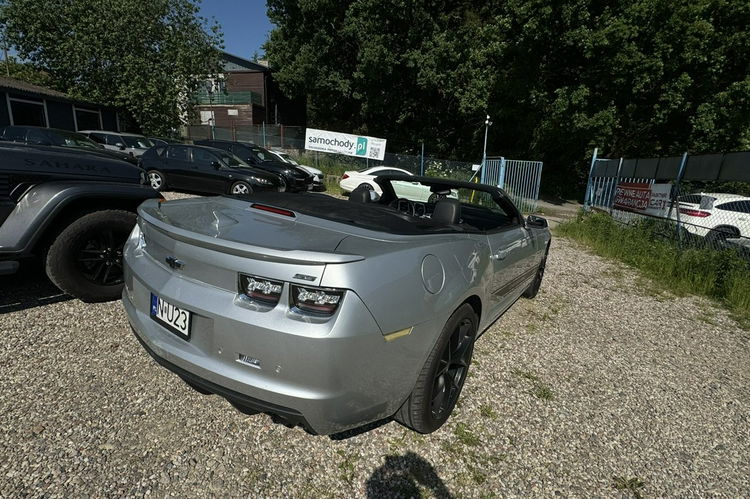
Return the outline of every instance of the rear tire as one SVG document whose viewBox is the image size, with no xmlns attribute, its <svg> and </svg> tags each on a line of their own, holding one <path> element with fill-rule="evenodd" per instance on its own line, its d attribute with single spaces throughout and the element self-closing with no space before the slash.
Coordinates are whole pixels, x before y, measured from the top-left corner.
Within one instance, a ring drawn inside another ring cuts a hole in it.
<svg viewBox="0 0 750 499">
<path fill-rule="evenodd" d="M 733 238 L 740 237 L 740 233 L 737 228 L 730 226 L 721 226 L 710 230 L 705 239 L 710 246 L 714 248 L 718 248 L 722 247 L 728 238 Z"/>
<path fill-rule="evenodd" d="M 85 302 L 101 302 L 119 299 L 123 289 L 123 247 L 136 222 L 136 213 L 119 210 L 104 210 L 87 214 L 78 219 L 62 230 L 50 247 L 46 257 L 46 272 L 51 281 L 64 292 Z"/>
<path fill-rule="evenodd" d="M 230 194 L 235 195 L 244 195 L 252 193 L 253 191 L 249 184 L 243 181 L 240 181 L 233 183 L 229 191 Z"/>
<path fill-rule="evenodd" d="M 147 178 L 150 186 L 154 189 L 158 191 L 163 191 L 166 187 L 166 178 L 163 173 L 156 170 L 151 170 L 147 172 Z"/>
<path fill-rule="evenodd" d="M 466 378 L 471 361 L 478 323 L 478 319 L 472 307 L 468 304 L 463 304 L 449 318 L 419 375 L 413 391 L 394 417 L 400 423 L 420 433 L 426 434 L 434 432 L 444 424 L 452 412 L 458 399 Z"/>
</svg>

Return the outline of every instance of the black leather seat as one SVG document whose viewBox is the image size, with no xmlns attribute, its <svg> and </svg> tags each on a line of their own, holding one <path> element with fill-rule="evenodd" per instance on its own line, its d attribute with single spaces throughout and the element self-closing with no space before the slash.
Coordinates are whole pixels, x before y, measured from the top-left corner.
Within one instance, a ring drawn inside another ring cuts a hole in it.
<svg viewBox="0 0 750 499">
<path fill-rule="evenodd" d="M 433 223 L 440 225 L 453 225 L 458 224 L 461 218 L 461 207 L 460 203 L 457 199 L 449 198 L 445 198 L 438 201 L 435 206 L 431 219 Z"/>
<path fill-rule="evenodd" d="M 372 201 L 371 193 L 372 189 L 369 189 L 362 186 L 358 186 L 350 193 L 349 200 L 355 202 L 364 203 L 368 203 Z"/>
</svg>

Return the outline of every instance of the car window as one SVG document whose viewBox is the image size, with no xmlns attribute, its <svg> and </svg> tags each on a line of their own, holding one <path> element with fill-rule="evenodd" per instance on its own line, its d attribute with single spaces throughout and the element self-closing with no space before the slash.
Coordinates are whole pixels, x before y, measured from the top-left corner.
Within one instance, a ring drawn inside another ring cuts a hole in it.
<svg viewBox="0 0 750 499">
<path fill-rule="evenodd" d="M 716 206 L 717 209 L 735 212 L 742 213 L 750 213 L 750 200 L 740 200 L 721 204 Z"/>
<path fill-rule="evenodd" d="M 168 148 L 167 153 L 167 157 L 172 160 L 183 161 L 190 161 L 189 151 L 186 146 L 173 146 Z"/>
<path fill-rule="evenodd" d="M 700 204 L 701 196 L 700 194 L 691 194 L 689 195 L 684 195 L 679 197 L 679 201 L 681 202 L 695 204 Z"/>
<path fill-rule="evenodd" d="M 244 147 L 252 152 L 253 156 L 262 161 L 272 161 L 275 159 L 274 155 L 267 150 L 259 146 L 246 146 Z"/>
<path fill-rule="evenodd" d="M 249 165 L 237 156 L 227 152 L 223 152 L 218 154 L 222 162 L 226 165 L 230 167 L 249 167 Z"/>
<path fill-rule="evenodd" d="M 713 203 L 717 199 L 711 196 L 703 195 L 700 200 L 699 207 L 702 210 L 709 210 L 713 208 Z"/>
<path fill-rule="evenodd" d="M 154 154 L 155 154 L 160 157 L 165 157 L 166 147 L 155 147 L 153 150 Z"/>
<path fill-rule="evenodd" d="M 123 135 L 121 138 L 126 146 L 133 148 L 138 148 L 147 149 L 153 146 L 153 144 L 150 140 L 145 137 Z"/>
<path fill-rule="evenodd" d="M 9 141 L 25 141 L 26 131 L 24 128 L 12 126 L 9 126 L 4 128 L 2 139 Z"/>
<path fill-rule="evenodd" d="M 52 142 L 48 137 L 46 133 L 39 129 L 29 128 L 26 137 L 26 141 L 31 144 L 51 144 Z"/>
<path fill-rule="evenodd" d="M 57 132 L 52 135 L 54 144 L 69 147 L 76 147 L 97 150 L 101 150 L 103 147 L 84 135 L 77 133 L 69 133 Z"/>
<path fill-rule="evenodd" d="M 124 145 L 124 143 L 120 137 L 119 135 L 111 134 L 101 134 L 104 140 L 104 141 L 107 145 L 118 146 L 118 144 L 120 144 Z"/>
<path fill-rule="evenodd" d="M 195 165 L 200 169 L 211 169 L 213 168 L 211 164 L 213 161 L 217 161 L 217 157 L 211 152 L 204 149 L 198 148 L 192 148 L 192 160 Z"/>
<path fill-rule="evenodd" d="M 456 189 L 458 198 L 461 204 L 461 208 L 462 218 L 464 222 L 481 230 L 489 231 L 498 230 L 508 227 L 519 225 L 520 221 L 517 216 L 515 210 L 510 202 L 505 199 L 493 199 L 490 193 L 464 188 Z"/>
<path fill-rule="evenodd" d="M 106 138 L 104 134 L 93 132 L 92 132 L 88 134 L 88 137 L 95 142 L 102 144 L 106 144 Z"/>
</svg>

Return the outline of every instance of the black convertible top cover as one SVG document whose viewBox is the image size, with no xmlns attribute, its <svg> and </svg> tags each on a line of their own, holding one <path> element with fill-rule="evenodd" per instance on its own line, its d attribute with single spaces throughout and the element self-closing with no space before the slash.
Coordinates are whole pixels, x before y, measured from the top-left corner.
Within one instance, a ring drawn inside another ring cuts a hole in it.
<svg viewBox="0 0 750 499">
<path fill-rule="evenodd" d="M 408 235 L 414 235 L 439 232 L 456 232 L 458 228 L 435 225 L 429 218 L 419 219 L 403 214 L 385 205 L 376 203 L 357 203 L 323 194 L 307 192 L 299 193 L 274 192 L 270 191 L 262 192 L 258 191 L 244 196 L 225 196 L 231 198 L 281 208 L 297 213 L 360 227 L 371 230 L 395 234 Z"/>
</svg>

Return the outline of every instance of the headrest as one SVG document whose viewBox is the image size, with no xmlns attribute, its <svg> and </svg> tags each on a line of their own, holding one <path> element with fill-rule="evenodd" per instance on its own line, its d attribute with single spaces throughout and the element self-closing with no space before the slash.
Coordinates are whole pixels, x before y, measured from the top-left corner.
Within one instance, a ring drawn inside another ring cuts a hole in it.
<svg viewBox="0 0 750 499">
<path fill-rule="evenodd" d="M 445 198 L 438 201 L 435 206 L 431 219 L 434 223 L 441 225 L 453 225 L 458 223 L 460 219 L 460 214 L 461 208 L 460 203 L 457 199 L 451 198 Z"/>
<path fill-rule="evenodd" d="M 372 190 L 360 185 L 351 192 L 349 198 L 350 201 L 361 203 L 368 203 L 372 201 L 371 192 Z"/>
</svg>

